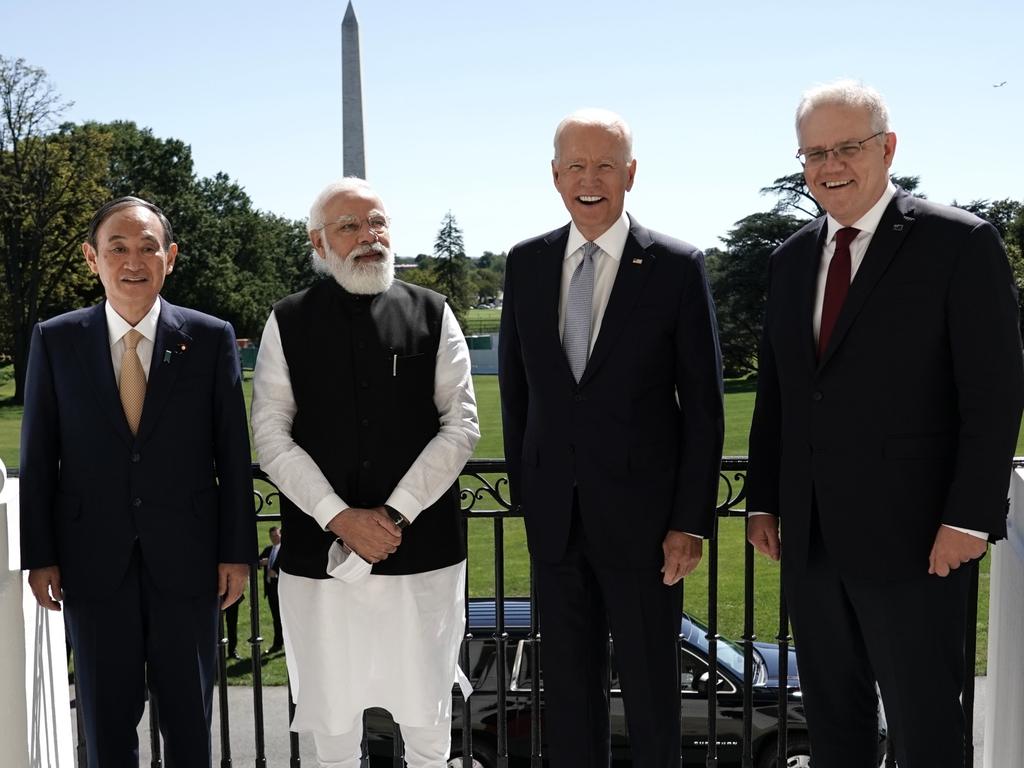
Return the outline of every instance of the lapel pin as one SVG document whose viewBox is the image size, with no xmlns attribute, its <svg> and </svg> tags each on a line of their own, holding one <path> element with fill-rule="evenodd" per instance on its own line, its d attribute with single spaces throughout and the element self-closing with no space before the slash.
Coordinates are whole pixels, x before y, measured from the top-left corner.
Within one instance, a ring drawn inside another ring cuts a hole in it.
<svg viewBox="0 0 1024 768">
<path fill-rule="evenodd" d="M 163 363 L 167 364 L 168 363 L 170 362 L 172 353 L 171 350 L 165 350 L 163 357 Z"/>
<path fill-rule="evenodd" d="M 894 224 L 893 226 L 893 230 L 898 232 L 903 230 L 903 224 Z"/>
<path fill-rule="evenodd" d="M 643 259 L 639 257 L 634 257 L 631 262 L 635 265 L 639 265 L 643 263 Z"/>
<path fill-rule="evenodd" d="M 180 353 L 184 353 L 187 349 L 187 344 L 183 343 L 179 343 L 179 351 Z"/>
</svg>

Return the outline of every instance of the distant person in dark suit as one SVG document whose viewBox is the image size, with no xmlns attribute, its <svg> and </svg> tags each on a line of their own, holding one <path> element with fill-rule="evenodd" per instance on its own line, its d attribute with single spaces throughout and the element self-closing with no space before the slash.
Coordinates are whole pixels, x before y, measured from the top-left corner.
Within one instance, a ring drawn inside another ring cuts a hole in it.
<svg viewBox="0 0 1024 768">
<path fill-rule="evenodd" d="M 143 712 L 147 680 L 159 709 L 168 766 L 210 766 L 210 727 L 219 609 L 240 599 L 256 549 L 249 443 L 235 336 L 228 322 L 166 302 L 158 296 L 177 254 L 170 224 L 157 206 L 131 196 L 107 203 L 93 216 L 83 251 L 89 269 L 100 277 L 107 300 L 39 323 L 32 334 L 21 440 L 21 561 L 38 604 L 55 611 L 63 606 L 75 654 L 77 704 L 83 716 L 89 766 L 112 768 L 138 765 L 137 727 Z"/>
<path fill-rule="evenodd" d="M 682 578 L 696 567 L 702 557 L 702 539 L 713 535 L 723 436 L 722 378 L 715 316 L 701 252 L 696 247 L 646 228 L 624 210 L 625 193 L 632 188 L 636 169 L 630 129 L 620 116 L 599 109 L 571 114 L 558 125 L 554 140 L 553 179 L 572 220 L 568 225 L 516 245 L 508 255 L 500 337 L 499 368 L 506 459 L 513 502 L 522 506 L 538 589 L 542 642 L 547 752 L 553 768 L 608 768 L 610 748 L 606 693 L 609 628 L 614 641 L 634 765 L 655 768 L 678 765 L 680 751 L 678 642 L 682 605 Z"/>
<path fill-rule="evenodd" d="M 1024 400 L 1024 376 L 1016 289 L 996 228 L 967 212 L 912 197 L 888 178 L 897 143 L 882 96 L 860 83 L 842 81 L 806 92 L 797 109 L 796 130 L 806 186 L 826 212 L 792 236 L 772 254 L 746 489 L 750 511 L 748 538 L 765 555 L 782 561 L 783 584 L 794 632 L 814 768 L 872 768 L 877 765 L 877 680 L 899 768 L 960 768 L 964 759 L 965 719 L 960 700 L 965 675 L 964 643 L 969 575 L 990 542 L 1006 537 L 1007 486 Z"/>
<path fill-rule="evenodd" d="M 259 564 L 263 569 L 263 577 L 264 591 L 273 620 L 273 642 L 267 650 L 268 654 L 280 651 L 283 647 L 283 634 L 281 624 L 278 590 L 279 571 L 277 561 L 281 543 L 281 528 L 274 526 L 269 529 L 270 546 L 265 547 L 260 554 Z"/>
<path fill-rule="evenodd" d="M 238 624 L 239 610 L 245 599 L 244 592 L 238 600 L 225 608 L 223 612 L 224 614 L 227 644 L 227 657 L 233 660 L 241 660 L 241 656 L 237 653 L 238 635 Z"/>
</svg>

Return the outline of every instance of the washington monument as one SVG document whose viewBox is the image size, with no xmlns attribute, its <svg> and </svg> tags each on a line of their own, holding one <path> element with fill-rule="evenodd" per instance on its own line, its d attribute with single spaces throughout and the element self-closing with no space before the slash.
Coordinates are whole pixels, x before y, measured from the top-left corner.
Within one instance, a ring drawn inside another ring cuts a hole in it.
<svg viewBox="0 0 1024 768">
<path fill-rule="evenodd" d="M 343 135 L 343 175 L 366 178 L 364 142 L 364 129 L 362 108 L 360 60 L 358 23 L 350 0 L 341 27 Z"/>
</svg>

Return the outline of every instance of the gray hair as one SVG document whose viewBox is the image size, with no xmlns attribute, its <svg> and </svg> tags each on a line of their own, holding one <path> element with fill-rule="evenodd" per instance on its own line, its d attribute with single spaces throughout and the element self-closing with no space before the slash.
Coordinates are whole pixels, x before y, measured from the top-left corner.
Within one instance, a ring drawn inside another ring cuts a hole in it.
<svg viewBox="0 0 1024 768">
<path fill-rule="evenodd" d="M 307 228 L 311 232 L 324 226 L 324 210 L 330 200 L 338 194 L 360 190 L 366 191 L 376 194 L 367 181 L 357 177 L 351 176 L 330 183 L 318 194 L 311 206 Z"/>
<path fill-rule="evenodd" d="M 134 196 L 124 196 L 119 198 L 109 201 L 99 208 L 90 220 L 88 227 L 87 241 L 94 249 L 98 248 L 96 236 L 99 228 L 105 220 L 115 213 L 126 208 L 135 207 L 141 207 L 150 211 L 158 218 L 163 230 L 162 247 L 168 251 L 173 241 L 173 233 L 171 225 L 163 211 L 155 204 Z"/>
<path fill-rule="evenodd" d="M 889 114 L 883 98 L 877 90 L 861 82 L 850 79 L 843 79 L 830 83 L 817 86 L 804 92 L 796 111 L 795 126 L 798 140 L 801 122 L 808 114 L 820 106 L 831 105 L 864 109 L 869 113 L 873 132 L 890 132 Z"/>
<path fill-rule="evenodd" d="M 553 141 L 554 147 L 554 158 L 556 162 L 559 158 L 561 136 L 566 128 L 572 125 L 599 126 L 619 135 L 625 148 L 625 163 L 633 161 L 633 145 L 632 132 L 628 124 L 620 115 L 609 110 L 597 108 L 584 108 L 576 111 L 565 117 L 558 125 L 555 132 Z"/>
</svg>

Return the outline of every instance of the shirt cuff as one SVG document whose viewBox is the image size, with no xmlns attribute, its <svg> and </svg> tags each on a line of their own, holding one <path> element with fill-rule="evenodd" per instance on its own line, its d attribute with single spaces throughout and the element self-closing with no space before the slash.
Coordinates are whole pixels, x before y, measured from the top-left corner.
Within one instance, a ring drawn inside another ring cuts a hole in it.
<svg viewBox="0 0 1024 768">
<path fill-rule="evenodd" d="M 320 501 L 315 507 L 311 514 L 323 530 L 327 531 L 327 527 L 331 520 L 341 512 L 349 507 L 340 497 L 333 493 L 331 493 Z"/>
<path fill-rule="evenodd" d="M 771 513 L 761 511 L 749 510 L 747 512 L 747 518 L 764 515 L 771 515 Z"/>
<path fill-rule="evenodd" d="M 988 540 L 989 536 L 988 532 L 980 531 L 975 530 L 951 525 L 943 524 L 946 527 L 961 532 L 966 533 L 980 539 Z"/>
<path fill-rule="evenodd" d="M 417 499 L 409 492 L 397 486 L 391 494 L 385 505 L 392 507 L 398 511 L 412 524 L 423 508 Z"/>
</svg>

